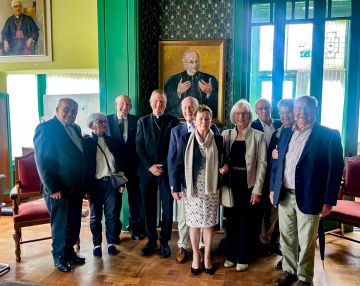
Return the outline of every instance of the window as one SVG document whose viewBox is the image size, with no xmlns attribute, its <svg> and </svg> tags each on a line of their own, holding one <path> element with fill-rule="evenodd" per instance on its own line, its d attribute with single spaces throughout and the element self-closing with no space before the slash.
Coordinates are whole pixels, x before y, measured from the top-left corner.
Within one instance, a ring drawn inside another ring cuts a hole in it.
<svg viewBox="0 0 360 286">
<path fill-rule="evenodd" d="M 7 76 L 7 91 L 9 95 L 10 115 L 11 140 L 12 144 L 12 157 L 21 156 L 22 154 L 22 147 L 33 147 L 33 139 L 35 128 L 39 123 L 38 106 L 37 83 L 36 75 L 30 74 L 16 74 Z"/>
</svg>

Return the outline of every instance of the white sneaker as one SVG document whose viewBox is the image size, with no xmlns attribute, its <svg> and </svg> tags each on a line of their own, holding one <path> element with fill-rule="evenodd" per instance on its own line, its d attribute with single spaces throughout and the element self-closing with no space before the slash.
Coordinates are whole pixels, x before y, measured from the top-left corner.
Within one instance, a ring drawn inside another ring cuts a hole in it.
<svg viewBox="0 0 360 286">
<path fill-rule="evenodd" d="M 243 271 L 247 269 L 248 268 L 248 264 L 239 264 L 239 262 L 236 266 L 236 271 Z"/>
<path fill-rule="evenodd" d="M 236 265 L 232 262 L 228 260 L 225 260 L 224 265 L 225 268 L 230 268 L 235 266 Z"/>
</svg>

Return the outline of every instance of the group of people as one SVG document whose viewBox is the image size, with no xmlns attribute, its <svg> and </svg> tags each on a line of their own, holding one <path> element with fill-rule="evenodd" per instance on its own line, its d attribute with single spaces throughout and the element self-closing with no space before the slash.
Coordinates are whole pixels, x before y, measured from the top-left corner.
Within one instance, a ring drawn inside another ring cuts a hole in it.
<svg viewBox="0 0 360 286">
<path fill-rule="evenodd" d="M 185 123 L 179 124 L 178 118 L 166 113 L 167 97 L 163 90 L 153 90 L 149 101 L 153 113 L 140 118 L 130 114 L 131 100 L 127 95 L 118 96 L 115 101 L 116 113 L 108 116 L 100 113 L 91 114 L 88 121 L 92 135 L 83 137 L 75 122 L 78 107 L 76 102 L 68 98 L 61 99 L 56 109 L 56 117 L 37 126 L 34 139 L 36 162 L 42 183 L 42 191 L 51 216 L 53 257 L 56 268 L 64 272 L 70 271 L 72 264 L 84 264 L 86 259 L 75 253 L 73 247 L 79 238 L 81 209 L 83 194 L 88 194 L 91 213 L 90 226 L 93 236 L 94 256 L 102 257 L 102 217 L 103 211 L 105 216 L 107 248 L 109 255 L 116 255 L 118 251 L 116 247 L 122 227 L 119 219 L 123 191 L 126 184 L 129 196 L 130 228 L 133 239 L 142 239 L 146 235 L 148 240 L 139 254 L 146 257 L 156 251 L 160 241 L 160 255 L 165 258 L 171 257 L 171 250 L 168 243 L 171 238 L 173 217 L 173 200 L 177 200 L 179 240 L 176 261 L 181 264 L 186 260 L 191 244 L 192 252 L 191 274 L 198 275 L 203 271 L 211 276 L 215 271 L 211 257 L 213 228 L 218 222 L 218 212 L 220 201 L 220 184 L 226 184 L 233 190 L 234 206 L 225 210 L 226 256 L 224 268 L 235 267 L 237 271 L 244 271 L 258 256 L 259 245 L 263 253 L 282 253 L 282 274 L 275 280 L 275 285 L 290 285 L 297 281 L 298 285 L 312 285 L 316 236 L 320 217 L 328 214 L 335 205 L 343 169 L 342 147 L 339 132 L 316 124 L 317 100 L 310 96 L 301 96 L 295 100 L 283 99 L 278 104 L 280 121 L 271 118 L 272 108 L 270 102 L 262 98 L 255 103 L 255 111 L 258 118 L 254 122 L 250 104 L 245 100 L 240 100 L 233 105 L 230 114 L 230 121 L 236 126 L 220 133 L 216 125 L 212 123 L 213 112 L 209 106 L 199 104 L 196 98 L 189 96 L 182 98 L 181 109 Z M 121 185 L 114 184 L 113 176 L 120 171 L 124 172 L 127 182 Z M 161 228 L 159 238 L 157 230 L 158 189 L 161 202 Z"/>
</svg>

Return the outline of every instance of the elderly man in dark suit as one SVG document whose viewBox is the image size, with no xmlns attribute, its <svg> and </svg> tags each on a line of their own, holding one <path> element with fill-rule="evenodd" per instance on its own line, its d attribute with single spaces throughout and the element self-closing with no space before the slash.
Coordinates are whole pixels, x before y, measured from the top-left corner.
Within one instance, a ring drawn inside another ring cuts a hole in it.
<svg viewBox="0 0 360 286">
<path fill-rule="evenodd" d="M 176 173 L 176 166 L 174 163 L 177 157 L 180 141 L 180 137 L 185 134 L 192 131 L 195 128 L 194 123 L 195 117 L 194 115 L 196 110 L 199 105 L 198 100 L 195 98 L 190 96 L 184 98 L 181 103 L 181 107 L 183 116 L 186 122 L 173 128 L 171 131 L 170 143 L 168 157 L 167 161 L 168 165 L 169 180 L 170 186 L 173 189 L 176 182 L 175 171 Z M 178 206 L 178 228 L 179 234 L 178 247 L 179 249 L 176 256 L 176 262 L 181 263 L 185 262 L 187 255 L 186 251 L 189 247 L 189 228 L 186 224 L 185 219 L 185 207 L 182 192 L 172 192 L 173 197 L 177 200 Z M 211 124 L 211 128 L 214 134 L 219 134 L 219 130 L 215 124 Z M 202 240 L 200 243 L 200 247 L 204 247 Z"/>
<path fill-rule="evenodd" d="M 85 163 L 85 158 L 83 144 L 80 127 L 74 123 L 78 110 L 78 104 L 73 100 L 69 98 L 64 98 L 59 100 L 56 110 L 56 116 L 52 119 L 37 126 L 34 137 L 35 155 L 35 160 L 42 184 L 41 190 L 48 208 L 51 220 L 52 240 L 52 252 L 55 266 L 59 271 L 68 272 L 71 270 L 71 264 L 84 264 L 86 259 L 76 254 L 73 248 L 79 238 L 81 222 L 81 214 L 84 189 Z"/>
<path fill-rule="evenodd" d="M 150 105 L 152 109 L 152 113 L 139 119 L 137 127 L 136 148 L 140 161 L 138 172 L 140 179 L 140 187 L 142 195 L 145 218 L 146 233 L 148 241 L 141 251 L 142 256 L 150 255 L 157 247 L 157 242 L 158 236 L 156 230 L 157 198 L 157 191 L 159 188 L 162 210 L 160 241 L 160 253 L 162 257 L 166 258 L 171 255 L 171 251 L 167 242 L 171 239 L 172 226 L 173 204 L 173 199 L 170 190 L 167 171 L 167 159 L 171 129 L 179 124 L 178 118 L 164 113 L 166 107 L 167 99 L 165 92 L 161 90 L 154 90 L 151 95 L 150 100 Z"/>
<path fill-rule="evenodd" d="M 336 204 L 344 165 L 343 161 L 341 141 L 338 131 L 322 126 L 315 122 L 317 107 L 317 100 L 310 96 L 301 96 L 295 100 L 294 110 L 295 124 L 292 128 L 284 128 L 279 140 L 278 151 L 278 159 L 273 161 L 270 184 L 270 199 L 274 206 L 279 206 L 279 220 L 284 272 L 275 280 L 275 285 L 290 285 L 299 279 L 298 285 L 312 285 L 314 273 L 314 255 L 318 228 L 320 216 L 326 216 Z M 298 254 L 299 245 L 301 250 Z"/>
<path fill-rule="evenodd" d="M 141 217 L 141 195 L 139 187 L 139 181 L 136 173 L 139 162 L 136 150 L 135 140 L 137 124 L 139 117 L 129 113 L 132 107 L 132 103 L 130 97 L 127 95 L 119 95 L 115 100 L 114 106 L 115 104 L 116 113 L 107 116 L 108 124 L 108 128 L 106 133 L 114 138 L 119 146 L 123 168 L 125 175 L 128 180 L 126 186 L 128 194 L 129 212 L 130 213 L 129 220 L 129 226 L 131 233 L 132 240 L 139 240 L 144 238 L 143 231 L 143 227 Z M 118 244 L 120 241 L 121 223 L 119 223 L 117 242 Z M 121 209 L 117 209 L 118 216 L 119 218 Z M 122 196 L 119 195 L 118 199 L 122 201 Z M 117 204 L 121 207 L 121 201 Z"/>
<path fill-rule="evenodd" d="M 261 208 L 260 212 L 261 216 L 261 220 L 259 223 L 259 228 L 260 234 L 259 238 L 261 245 L 261 255 L 270 255 L 274 252 L 275 253 L 281 254 L 279 246 L 279 231 L 277 227 L 275 227 L 277 220 L 277 213 L 269 200 L 269 190 L 270 168 L 267 168 L 266 176 L 265 177 L 261 202 Z M 259 98 L 255 104 L 255 111 L 258 118 L 251 123 L 251 127 L 264 133 L 267 148 L 268 147 L 273 134 L 282 124 L 280 120 L 273 119 L 271 115 L 272 111 L 272 105 L 266 98 Z"/>
</svg>

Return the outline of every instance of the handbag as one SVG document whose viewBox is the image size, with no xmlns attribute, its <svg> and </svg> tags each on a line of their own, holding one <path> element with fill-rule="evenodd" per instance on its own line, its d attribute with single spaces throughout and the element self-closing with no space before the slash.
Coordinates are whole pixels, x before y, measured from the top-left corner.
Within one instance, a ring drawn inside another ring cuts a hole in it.
<svg viewBox="0 0 360 286">
<path fill-rule="evenodd" d="M 225 185 L 222 185 L 221 188 L 221 205 L 224 205 L 222 206 L 230 208 L 234 207 L 234 200 L 232 190 L 231 188 Z"/>
<path fill-rule="evenodd" d="M 124 173 L 120 171 L 116 172 L 111 172 L 111 169 L 107 158 L 105 153 L 99 144 L 97 142 L 97 145 L 100 149 L 104 156 L 107 164 L 107 166 L 111 173 L 110 180 L 111 184 L 114 189 L 118 189 L 128 182 L 128 180 L 124 174 Z"/>
<path fill-rule="evenodd" d="M 228 186 L 231 186 L 231 176 L 232 175 L 228 174 L 228 182 L 224 182 L 227 180 L 224 180 L 224 176 L 222 176 L 221 183 L 220 192 L 221 190 L 221 205 L 224 205 L 222 206 L 230 208 L 234 207 L 234 201 L 232 189 Z M 228 150 L 228 154 L 230 152 L 229 147 L 230 149 L 230 133 L 231 131 L 229 130 Z"/>
</svg>

